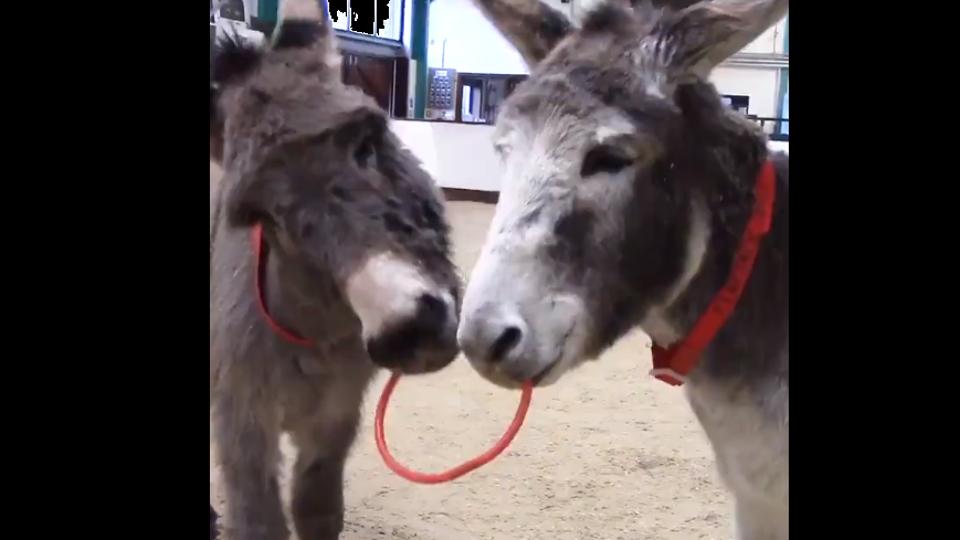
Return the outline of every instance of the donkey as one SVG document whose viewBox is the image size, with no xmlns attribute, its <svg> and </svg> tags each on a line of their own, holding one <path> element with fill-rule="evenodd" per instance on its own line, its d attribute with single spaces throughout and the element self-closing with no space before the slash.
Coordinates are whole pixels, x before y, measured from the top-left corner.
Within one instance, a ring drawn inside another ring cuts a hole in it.
<svg viewBox="0 0 960 540">
<path fill-rule="evenodd" d="M 449 229 L 438 187 L 390 130 L 384 113 L 361 90 L 342 85 L 336 39 L 316 0 L 284 0 L 271 43 L 259 49 L 230 38 L 220 43 L 214 65 L 211 95 L 211 159 L 221 163 L 225 173 L 211 204 L 210 372 L 212 434 L 222 469 L 227 507 L 222 521 L 230 540 L 281 540 L 289 537 L 278 484 L 279 436 L 288 432 L 298 451 L 292 478 L 291 515 L 300 540 L 338 539 L 343 527 L 343 466 L 356 432 L 364 390 L 378 366 L 411 374 L 435 371 L 449 364 L 457 354 L 456 333 L 461 283 L 450 258 Z"/>
<path fill-rule="evenodd" d="M 635 326 L 646 331 L 658 353 L 680 345 L 729 280 L 758 195 L 754 187 L 762 171 L 776 194 L 766 216 L 773 222 L 754 257 L 752 271 L 735 309 L 689 371 L 667 365 L 659 376 L 674 384 L 685 383 L 690 404 L 712 444 L 721 477 L 735 499 L 738 539 L 788 538 L 788 262 L 788 156 L 769 152 L 764 134 L 755 124 L 725 106 L 707 78 L 712 68 L 756 38 L 787 13 L 787 0 L 720 0 L 669 7 L 613 2 L 595 7 L 576 29 L 559 13 L 537 0 L 476 0 L 480 8 L 531 65 L 532 74 L 506 101 L 497 120 L 493 143 L 503 162 L 505 177 L 492 224 L 464 296 L 458 337 L 461 348 L 477 372 L 496 384 L 512 388 L 529 379 L 542 386 L 551 384 L 572 368 L 596 357 Z"/>
</svg>

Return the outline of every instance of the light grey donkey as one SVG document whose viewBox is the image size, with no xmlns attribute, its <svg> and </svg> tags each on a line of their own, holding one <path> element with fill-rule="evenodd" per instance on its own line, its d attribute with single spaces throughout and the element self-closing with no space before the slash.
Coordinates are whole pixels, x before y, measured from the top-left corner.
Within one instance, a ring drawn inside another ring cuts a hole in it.
<svg viewBox="0 0 960 540">
<path fill-rule="evenodd" d="M 600 353 L 633 328 L 642 328 L 659 347 L 668 347 L 685 337 L 727 280 L 755 199 L 754 184 L 765 162 L 774 163 L 776 195 L 770 232 L 762 241 L 752 274 L 735 310 L 690 373 L 684 390 L 714 450 L 720 474 L 735 499 L 737 537 L 744 540 L 788 539 L 789 383 L 789 192 L 787 155 L 770 153 L 764 134 L 754 123 L 725 107 L 708 77 L 713 68 L 786 16 L 788 0 L 717 0 L 710 2 L 672 2 L 669 6 L 613 0 L 594 8 L 576 28 L 562 14 L 535 0 L 475 0 L 479 7 L 526 58 L 532 74 L 504 103 L 496 123 L 494 144 L 506 172 L 492 225 L 464 297 L 458 336 L 460 345 L 476 370 L 494 383 L 513 388 L 529 378 L 544 386 Z"/>
</svg>

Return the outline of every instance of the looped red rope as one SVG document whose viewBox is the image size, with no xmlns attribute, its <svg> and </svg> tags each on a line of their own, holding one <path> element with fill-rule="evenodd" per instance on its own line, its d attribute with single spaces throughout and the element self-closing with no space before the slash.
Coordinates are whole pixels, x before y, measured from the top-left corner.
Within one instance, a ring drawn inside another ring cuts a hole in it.
<svg viewBox="0 0 960 540">
<path fill-rule="evenodd" d="M 524 382 L 522 389 L 521 399 L 514 417 L 506 432 L 494 446 L 481 455 L 451 469 L 438 473 L 424 473 L 411 470 L 399 463 L 391 454 L 388 447 L 384 431 L 384 424 L 386 413 L 386 409 L 393 391 L 400 377 L 399 373 L 394 372 L 385 386 L 377 406 L 375 421 L 375 436 L 378 450 L 386 465 L 398 475 L 410 481 L 425 484 L 435 484 L 448 482 L 456 479 L 488 463 L 494 459 L 506 449 L 515 437 L 523 423 L 532 397 L 532 382 Z"/>
</svg>

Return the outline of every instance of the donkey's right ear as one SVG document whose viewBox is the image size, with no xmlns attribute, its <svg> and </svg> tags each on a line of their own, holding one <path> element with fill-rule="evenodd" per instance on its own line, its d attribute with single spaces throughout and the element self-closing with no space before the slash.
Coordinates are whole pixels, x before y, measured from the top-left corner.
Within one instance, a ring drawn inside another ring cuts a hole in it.
<svg viewBox="0 0 960 540">
<path fill-rule="evenodd" d="M 532 67 L 541 61 L 556 45 L 561 40 L 574 29 L 565 15 L 538 0 L 474 0 L 475 4 L 504 36 L 520 53 L 528 65 Z"/>
<path fill-rule="evenodd" d="M 652 36 L 657 42 L 654 49 L 659 51 L 675 82 L 679 82 L 691 76 L 707 79 L 712 69 L 757 38 L 786 15 L 790 0 L 714 0 L 703 1 L 663 18 L 654 30 Z"/>
</svg>

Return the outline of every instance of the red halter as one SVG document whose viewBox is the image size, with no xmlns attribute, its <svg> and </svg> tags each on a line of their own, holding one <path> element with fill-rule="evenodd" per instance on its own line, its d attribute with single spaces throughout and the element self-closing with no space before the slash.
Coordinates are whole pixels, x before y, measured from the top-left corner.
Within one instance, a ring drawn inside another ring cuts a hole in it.
<svg viewBox="0 0 960 540">
<path fill-rule="evenodd" d="M 650 373 L 662 381 L 675 386 L 682 385 L 688 375 L 696 366 L 702 354 L 732 313 L 752 272 L 761 241 L 770 230 L 775 196 L 776 174 L 772 162 L 767 160 L 762 166 L 756 180 L 754 208 L 740 242 L 728 280 L 716 294 L 686 338 L 668 348 L 653 345 L 653 368 Z"/>
<path fill-rule="evenodd" d="M 313 347 L 312 340 L 304 338 L 292 331 L 286 329 L 272 318 L 267 308 L 263 288 L 263 277 L 265 272 L 263 231 L 262 224 L 256 223 L 251 230 L 251 239 L 255 260 L 255 292 L 258 308 L 261 315 L 268 325 L 275 333 L 286 341 L 304 347 Z"/>
</svg>

